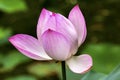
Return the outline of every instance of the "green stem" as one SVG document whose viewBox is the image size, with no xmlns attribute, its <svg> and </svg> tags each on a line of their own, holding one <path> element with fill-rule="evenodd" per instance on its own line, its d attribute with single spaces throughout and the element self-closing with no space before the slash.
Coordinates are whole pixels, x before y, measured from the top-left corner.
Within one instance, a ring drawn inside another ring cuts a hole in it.
<svg viewBox="0 0 120 80">
<path fill-rule="evenodd" d="M 65 65 L 65 61 L 60 62 L 63 64 L 61 64 L 62 70 L 62 74 L 63 80 L 66 80 L 66 70 Z"/>
</svg>

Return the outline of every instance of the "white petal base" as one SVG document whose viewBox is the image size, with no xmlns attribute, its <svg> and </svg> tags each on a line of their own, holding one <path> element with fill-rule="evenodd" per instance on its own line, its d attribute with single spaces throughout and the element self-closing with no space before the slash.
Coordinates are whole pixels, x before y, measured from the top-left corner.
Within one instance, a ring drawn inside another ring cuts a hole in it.
<svg viewBox="0 0 120 80">
<path fill-rule="evenodd" d="M 74 56 L 68 60 L 66 62 L 71 71 L 73 71 L 75 73 L 83 74 L 84 73 L 88 71 L 89 71 L 92 66 L 92 60 L 91 56 L 88 55 L 88 54 L 84 54 L 79 56 Z"/>
</svg>

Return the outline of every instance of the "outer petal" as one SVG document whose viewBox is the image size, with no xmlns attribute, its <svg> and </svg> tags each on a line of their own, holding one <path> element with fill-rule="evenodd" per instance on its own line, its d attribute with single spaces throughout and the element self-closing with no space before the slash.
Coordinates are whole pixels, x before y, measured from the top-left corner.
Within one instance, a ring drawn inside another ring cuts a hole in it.
<svg viewBox="0 0 120 80">
<path fill-rule="evenodd" d="M 60 60 L 61 61 L 65 60 L 70 57 L 70 54 L 69 53 L 71 45 L 70 40 L 69 41 L 66 37 L 59 33 L 51 30 L 50 29 L 48 30 L 43 34 L 41 38 L 42 40 L 43 46 L 47 54 L 51 57 L 56 60 Z"/>
<path fill-rule="evenodd" d="M 36 60 L 50 60 L 51 58 L 46 54 L 38 40 L 31 36 L 24 34 L 17 34 L 17 35 L 10 37 L 9 40 L 20 52 L 29 57 Z"/>
<path fill-rule="evenodd" d="M 66 61 L 69 67 L 73 72 L 82 74 L 83 73 L 87 72 L 92 66 L 92 60 L 91 56 L 87 55 L 88 54 L 84 54 L 79 56 L 74 56 L 70 59 Z"/>
<path fill-rule="evenodd" d="M 37 27 L 37 35 L 40 40 L 40 36 L 47 30 L 50 29 L 63 34 L 64 35 L 70 37 L 74 39 L 77 39 L 78 35 L 77 37 L 77 33 L 72 23 L 66 18 L 60 14 L 54 13 L 45 9 L 44 8 L 41 12 Z"/>
<path fill-rule="evenodd" d="M 56 31 L 59 32 L 64 35 L 70 38 L 74 38 L 73 39 L 75 42 L 77 38 L 78 40 L 78 36 L 74 26 L 73 25 L 68 19 L 63 16 L 59 14 L 57 14 L 55 15 L 56 21 Z"/>
<path fill-rule="evenodd" d="M 78 44 L 81 45 L 84 41 L 85 40 L 87 31 L 86 30 L 86 26 L 83 14 L 82 13 L 80 10 L 78 5 L 77 5 L 70 11 L 69 15 L 68 19 L 69 17 L 69 19 L 74 25 L 76 29 L 78 36 Z"/>
<path fill-rule="evenodd" d="M 66 18 L 60 14 L 54 13 L 45 9 L 44 8 L 41 12 L 38 22 L 37 29 L 37 35 L 39 39 L 42 33 L 43 33 L 48 29 L 52 29 L 58 32 L 60 32 L 64 34 L 68 34 L 71 35 L 71 36 L 76 38 L 77 37 L 77 33 L 72 23 Z"/>
<path fill-rule="evenodd" d="M 41 35 L 45 33 L 43 32 L 45 32 L 50 29 L 51 30 L 52 30 L 61 34 L 70 40 L 71 40 L 72 45 L 70 50 L 70 54 L 75 54 L 77 52 L 78 44 L 78 38 L 77 33 L 72 23 L 66 18 L 60 14 L 54 13 L 47 10 L 43 9 L 40 15 L 39 22 L 38 20 L 37 32 L 38 38 L 41 42 Z"/>
<path fill-rule="evenodd" d="M 40 15 L 37 26 L 37 34 L 38 40 L 40 38 L 42 29 L 44 28 L 46 23 L 50 17 L 51 14 L 52 16 L 52 12 L 47 10 L 43 8 Z"/>
<path fill-rule="evenodd" d="M 77 45 L 78 41 L 78 36 L 76 31 L 72 23 L 66 18 L 60 14 L 56 14 L 54 13 L 49 20 L 47 24 L 47 26 L 52 27 L 52 31 L 53 30 L 63 35 L 70 40 L 71 44 L 70 54 L 74 54 L 73 55 L 77 52 L 78 44 Z M 50 23 L 52 24 L 49 24 Z"/>
</svg>

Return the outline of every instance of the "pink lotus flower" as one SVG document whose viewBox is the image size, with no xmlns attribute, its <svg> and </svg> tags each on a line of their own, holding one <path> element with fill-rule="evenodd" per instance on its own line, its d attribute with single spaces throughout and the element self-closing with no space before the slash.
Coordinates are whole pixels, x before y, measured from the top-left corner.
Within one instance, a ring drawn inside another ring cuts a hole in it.
<svg viewBox="0 0 120 80">
<path fill-rule="evenodd" d="M 36 60 L 53 60 L 62 61 L 66 61 L 66 62 L 68 66 L 73 72 L 78 73 L 83 73 L 87 71 L 91 68 L 92 64 L 92 58 L 87 54 L 83 54 L 79 56 L 74 56 L 77 51 L 78 47 L 83 43 L 86 37 L 86 26 L 84 18 L 81 11 L 80 10 L 78 5 L 77 5 L 70 11 L 68 19 L 66 18 L 62 15 L 61 14 L 52 12 L 45 9 L 42 9 L 39 20 L 38 19 L 37 32 L 37 39 L 29 35 L 25 34 L 18 34 L 13 36 L 9 38 L 9 40 L 20 52 L 29 57 Z"/>
</svg>

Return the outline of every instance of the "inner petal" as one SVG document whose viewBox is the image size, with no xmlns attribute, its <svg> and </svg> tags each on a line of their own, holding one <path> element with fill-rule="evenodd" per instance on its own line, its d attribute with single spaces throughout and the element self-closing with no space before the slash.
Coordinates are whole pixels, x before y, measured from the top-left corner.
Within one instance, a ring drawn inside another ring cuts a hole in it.
<svg viewBox="0 0 120 80">
<path fill-rule="evenodd" d="M 69 40 L 64 36 L 61 34 L 50 29 L 48 29 L 42 36 L 41 38 L 43 46 L 44 49 L 49 56 L 56 60 L 58 60 L 62 61 L 67 59 L 70 55 L 70 50 L 71 44 Z"/>
</svg>

